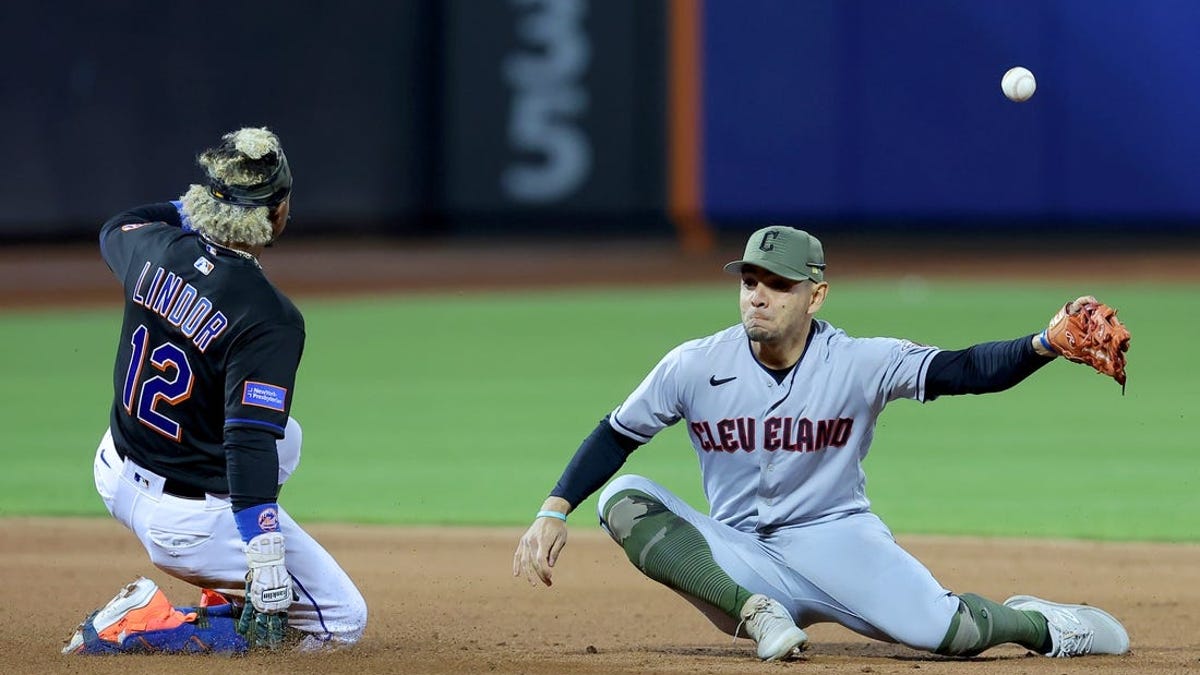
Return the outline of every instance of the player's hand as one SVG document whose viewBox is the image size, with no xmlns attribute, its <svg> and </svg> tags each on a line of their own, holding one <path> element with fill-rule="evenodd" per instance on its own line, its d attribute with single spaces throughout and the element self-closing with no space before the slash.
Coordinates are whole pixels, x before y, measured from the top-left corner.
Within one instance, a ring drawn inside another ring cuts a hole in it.
<svg viewBox="0 0 1200 675">
<path fill-rule="evenodd" d="M 1099 301 L 1094 296 L 1086 295 L 1078 298 L 1066 304 L 1062 310 L 1069 315 L 1077 315 L 1085 304 L 1099 304 Z"/>
<path fill-rule="evenodd" d="M 283 646 L 287 637 L 288 621 L 288 612 L 284 611 L 270 613 L 258 612 L 252 604 L 247 604 L 242 610 L 235 627 L 236 632 L 242 636 L 246 641 L 248 648 L 254 650 L 262 648 L 270 650 L 276 650 Z"/>
<path fill-rule="evenodd" d="M 1071 361 L 1089 365 L 1099 373 L 1111 377 L 1124 388 L 1126 381 L 1126 353 L 1129 348 L 1131 337 L 1129 330 L 1117 317 L 1117 310 L 1100 302 L 1091 295 L 1078 298 L 1065 304 L 1052 318 L 1047 328 L 1036 339 L 1046 351 L 1052 351 Z"/>
<path fill-rule="evenodd" d="M 532 587 L 537 587 L 539 581 L 546 586 L 552 586 L 552 569 L 556 563 L 559 555 L 567 541 L 567 529 L 565 521 L 549 517 L 538 517 L 531 525 L 519 541 L 513 559 L 513 576 L 518 577 L 523 573 Z"/>
<path fill-rule="evenodd" d="M 286 568 L 284 560 L 284 538 L 281 532 L 267 532 L 254 537 L 245 545 L 248 565 L 247 584 L 247 599 L 258 612 L 265 613 L 286 612 L 294 600 L 291 577 Z"/>
<path fill-rule="evenodd" d="M 246 577 L 246 590 L 247 604 L 243 609 L 235 628 L 246 640 L 250 648 L 278 649 L 284 642 L 288 621 L 288 609 L 294 600 L 292 581 L 284 563 L 284 536 L 278 532 L 268 532 L 253 537 L 246 545 L 248 569 Z"/>
<path fill-rule="evenodd" d="M 1098 300 L 1093 296 L 1087 294 L 1065 304 L 1052 318 L 1048 324 L 1052 326 L 1059 322 L 1065 316 L 1072 316 L 1077 315 L 1085 304 L 1097 304 Z M 1060 351 L 1050 344 L 1045 332 L 1039 335 L 1035 334 L 1033 338 L 1034 351 L 1043 356 L 1053 358 L 1060 355 Z"/>
</svg>

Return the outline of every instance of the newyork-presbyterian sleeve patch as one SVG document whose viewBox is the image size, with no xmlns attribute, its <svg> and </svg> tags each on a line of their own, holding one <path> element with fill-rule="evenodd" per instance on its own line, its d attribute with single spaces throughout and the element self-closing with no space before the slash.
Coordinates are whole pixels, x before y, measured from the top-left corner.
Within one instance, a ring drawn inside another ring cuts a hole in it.
<svg viewBox="0 0 1200 675">
<path fill-rule="evenodd" d="M 287 389 L 279 386 L 251 381 L 245 381 L 242 401 L 243 405 L 251 405 L 281 412 L 285 412 Z"/>
</svg>

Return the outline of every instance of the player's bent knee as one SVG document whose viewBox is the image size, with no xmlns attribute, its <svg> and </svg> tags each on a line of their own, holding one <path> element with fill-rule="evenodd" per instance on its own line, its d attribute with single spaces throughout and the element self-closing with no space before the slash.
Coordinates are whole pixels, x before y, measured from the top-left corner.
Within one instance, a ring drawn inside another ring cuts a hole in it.
<svg viewBox="0 0 1200 675">
<path fill-rule="evenodd" d="M 648 512 L 647 503 L 656 501 L 649 495 L 637 490 L 627 490 L 618 493 L 606 504 L 606 508 L 601 520 L 606 530 L 617 543 L 623 545 L 625 541 L 629 537 L 638 518 Z"/>
<path fill-rule="evenodd" d="M 652 488 L 655 484 L 649 479 L 639 475 L 631 474 L 626 474 L 614 478 L 601 492 L 597 501 L 598 516 L 603 522 L 608 505 L 614 495 L 624 491 L 635 490 L 650 494 Z"/>
<path fill-rule="evenodd" d="M 361 637 L 367 625 L 368 613 L 368 608 L 365 600 L 361 595 L 357 595 L 349 605 L 348 612 L 353 635 L 353 641 L 357 642 Z"/>
<path fill-rule="evenodd" d="M 295 604 L 289 614 L 289 627 L 305 635 L 297 649 L 302 652 L 317 652 L 340 649 L 352 646 L 361 640 L 365 632 L 367 613 L 366 606 L 360 599 L 353 602 L 340 602 L 336 605 L 323 605 L 315 616 L 310 608 L 297 609 Z"/>
<path fill-rule="evenodd" d="M 354 594 L 341 599 L 337 619 L 329 627 L 332 634 L 332 640 L 338 644 L 344 646 L 356 643 L 361 639 L 366 627 L 368 616 L 368 608 L 364 597 L 354 589 Z"/>
<path fill-rule="evenodd" d="M 290 617 L 290 627 L 303 632 L 306 636 L 299 647 L 300 651 L 313 652 L 349 647 L 361 640 L 366 627 L 368 612 L 366 602 L 352 585 L 348 593 L 343 588 L 336 602 L 326 602 L 317 607 L 315 612 L 308 607 L 301 612 L 296 611 L 294 607 Z"/>
<path fill-rule="evenodd" d="M 632 489 L 639 489 L 644 490 L 653 485 L 653 481 L 643 476 L 635 474 L 623 474 L 611 480 L 600 493 L 599 502 L 602 505 L 614 494 L 623 490 Z"/>
<path fill-rule="evenodd" d="M 601 524 L 617 544 L 624 546 L 632 534 L 635 526 L 648 516 L 670 512 L 653 494 L 637 489 L 625 489 L 612 494 L 603 504 L 601 516 Z"/>
</svg>

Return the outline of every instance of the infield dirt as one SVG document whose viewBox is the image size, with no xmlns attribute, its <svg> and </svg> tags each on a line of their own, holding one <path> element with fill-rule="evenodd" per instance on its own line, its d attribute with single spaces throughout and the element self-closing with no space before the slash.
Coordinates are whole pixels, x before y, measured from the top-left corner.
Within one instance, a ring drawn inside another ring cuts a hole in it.
<svg viewBox="0 0 1200 675">
<path fill-rule="evenodd" d="M 338 653 L 313 655 L 68 657 L 58 653 L 77 623 L 138 573 L 157 580 L 175 604 L 195 604 L 199 591 L 154 569 L 133 536 L 110 519 L 0 519 L 0 574 L 5 581 L 0 614 L 0 639 L 8 673 L 299 673 L 560 674 L 583 673 L 925 673 L 929 674 L 1200 673 L 1200 546 L 900 536 L 899 540 L 951 590 L 976 592 L 1001 601 L 1010 594 L 1027 593 L 1103 607 L 1122 619 L 1131 635 L 1132 651 L 1127 656 L 1048 660 L 1014 646 L 997 647 L 970 661 L 947 659 L 864 638 L 833 624 L 810 627 L 812 645 L 802 658 L 784 663 L 758 663 L 752 643 L 721 634 L 677 594 L 642 576 L 591 520 L 579 516 L 558 567 L 553 588 L 531 588 L 525 580 L 511 577 L 511 556 L 520 533 L 518 529 L 414 528 L 324 524 L 308 528 L 342 564 L 367 598 L 371 614 L 365 637 L 356 648 Z"/>
</svg>

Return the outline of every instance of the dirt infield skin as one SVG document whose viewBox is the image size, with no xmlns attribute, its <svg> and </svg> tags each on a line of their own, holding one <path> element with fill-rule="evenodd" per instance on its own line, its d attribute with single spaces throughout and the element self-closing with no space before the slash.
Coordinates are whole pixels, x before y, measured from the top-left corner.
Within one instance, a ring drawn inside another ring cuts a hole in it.
<svg viewBox="0 0 1200 675">
<path fill-rule="evenodd" d="M 589 518 L 578 515 L 558 568 L 554 588 L 535 588 L 511 576 L 511 557 L 519 529 L 444 529 L 322 525 L 308 528 L 339 560 L 366 596 L 371 613 L 365 639 L 354 650 L 321 655 L 179 656 L 66 657 L 57 653 L 68 633 L 87 610 L 103 603 L 139 572 L 158 580 L 176 604 L 194 604 L 199 592 L 152 569 L 135 538 L 113 520 L 12 519 L 0 521 L 0 574 L 6 582 L 0 620 L 5 667 L 12 673 L 177 673 L 222 671 L 252 673 L 527 673 L 531 674 L 610 673 L 923 673 L 927 674 L 1200 673 L 1200 641 L 1196 627 L 1200 602 L 1200 546 L 902 537 L 899 542 L 924 562 L 949 589 L 1002 599 L 1018 591 L 1092 603 L 1115 613 L 1128 626 L 1133 646 L 1130 655 L 1062 660 L 1032 656 L 1018 646 L 999 646 L 971 660 L 946 659 L 860 637 L 834 624 L 811 627 L 812 646 L 803 658 L 785 663 L 758 663 L 751 642 L 725 637 L 673 592 L 641 576 Z"/>
<path fill-rule="evenodd" d="M 359 584 L 371 611 L 366 636 L 354 649 L 328 655 L 260 654 L 235 659 L 219 656 L 65 657 L 58 650 L 83 615 L 104 602 L 139 573 L 157 580 L 176 604 L 194 604 L 198 592 L 154 569 L 133 536 L 110 519 L 0 519 L 0 652 L 9 673 L 388 673 L 831 673 L 1004 673 L 1200 673 L 1200 546 L 900 536 L 900 543 L 924 562 L 944 585 L 957 592 L 976 592 L 997 600 L 1021 592 L 1101 606 L 1122 619 L 1131 634 L 1132 652 L 1124 656 L 1057 660 L 1034 656 L 1015 646 L 997 647 L 972 660 L 947 659 L 864 638 L 831 623 L 810 627 L 811 648 L 803 658 L 784 663 L 758 663 L 751 642 L 725 637 L 675 594 L 639 574 L 586 514 L 577 514 L 551 590 L 511 578 L 511 558 L 520 530 L 323 525 L 308 527 Z M 263 260 L 268 273 L 286 292 L 301 295 L 444 289 L 443 274 L 465 268 L 482 271 L 469 279 L 473 288 L 537 287 L 551 281 L 568 285 L 720 281 L 719 265 L 740 253 L 734 246 L 703 256 L 683 256 L 669 244 L 558 246 L 532 251 L 516 247 L 446 247 L 344 242 L 282 246 Z M 116 286 L 93 247 L 38 249 L 28 247 L 0 252 L 0 307 L 38 308 L 116 303 Z M 998 261 L 971 250 L 919 260 L 866 249 L 843 253 L 840 272 L 851 278 L 887 275 L 1046 275 L 1048 257 Z M 1194 252 L 1111 253 L 1131 276 L 1147 280 L 1200 279 Z M 1087 267 L 1054 264 L 1055 276 L 1081 274 Z M 90 472 L 90 449 L 80 449 L 80 472 Z"/>
</svg>

